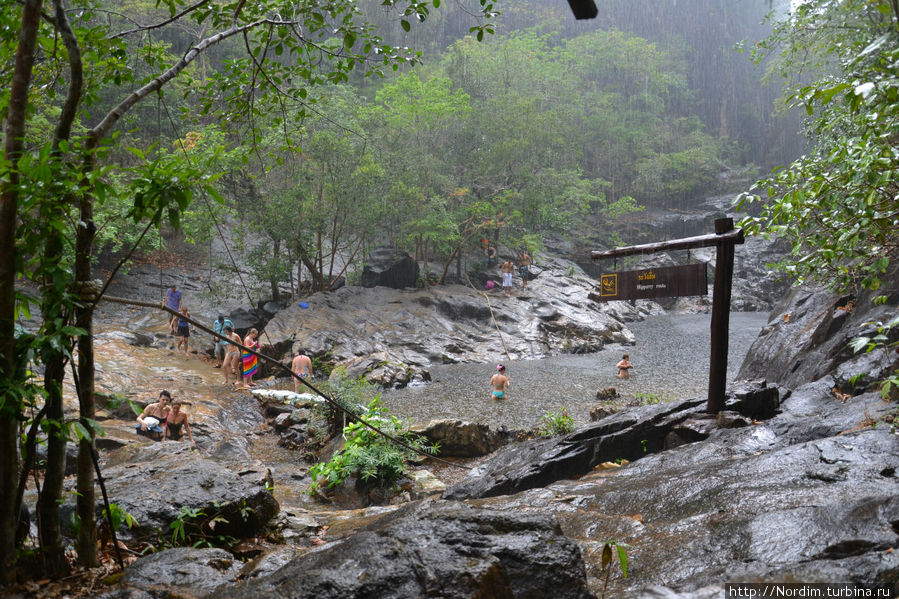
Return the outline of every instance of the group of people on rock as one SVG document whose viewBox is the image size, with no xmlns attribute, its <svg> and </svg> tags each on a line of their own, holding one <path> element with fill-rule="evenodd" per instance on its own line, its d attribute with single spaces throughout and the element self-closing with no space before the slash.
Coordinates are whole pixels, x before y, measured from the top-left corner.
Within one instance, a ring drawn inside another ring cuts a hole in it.
<svg viewBox="0 0 899 599">
<path fill-rule="evenodd" d="M 259 346 L 257 329 L 251 328 L 243 339 L 235 330 L 231 321 L 220 314 L 213 326 L 213 330 L 224 337 L 214 337 L 214 357 L 218 361 L 214 367 L 222 369 L 224 377 L 224 385 L 240 385 L 240 388 L 247 389 L 257 386 L 252 377 L 258 372 L 258 357 L 249 350 L 258 351 Z M 234 344 L 241 344 L 243 348 Z"/>
<path fill-rule="evenodd" d="M 511 258 L 507 258 L 500 267 L 500 271 L 502 278 L 502 286 L 505 297 L 510 297 L 513 283 L 513 276 L 516 266 Z M 522 280 L 522 289 L 526 289 L 528 280 L 532 277 L 530 270 L 534 260 L 523 250 L 519 252 L 518 267 L 519 274 Z"/>
<path fill-rule="evenodd" d="M 183 441 L 185 431 L 190 441 L 195 444 L 190 427 L 188 415 L 182 408 L 185 403 L 180 400 L 172 400 L 171 394 L 166 390 L 162 390 L 156 403 L 148 404 L 137 418 L 136 432 L 157 440 L 171 439 L 177 441 Z"/>
</svg>

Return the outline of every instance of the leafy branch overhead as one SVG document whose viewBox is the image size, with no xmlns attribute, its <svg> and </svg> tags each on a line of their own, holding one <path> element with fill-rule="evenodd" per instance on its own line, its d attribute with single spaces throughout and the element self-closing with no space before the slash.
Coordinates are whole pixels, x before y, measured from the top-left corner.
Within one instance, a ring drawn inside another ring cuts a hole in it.
<svg viewBox="0 0 899 599">
<path fill-rule="evenodd" d="M 779 52 L 773 65 L 790 84 L 796 72 L 812 73 L 814 81 L 801 80 L 791 85 L 784 99 L 786 105 L 807 111 L 806 131 L 813 144 L 809 152 L 785 168 L 758 182 L 753 190 L 740 198 L 738 205 L 754 212 L 740 223 L 747 232 L 788 240 L 792 254 L 778 265 L 794 280 L 819 280 L 841 290 L 862 287 L 878 290 L 888 266 L 899 258 L 899 157 L 896 132 L 899 124 L 899 6 L 887 0 L 852 0 L 844 2 L 811 1 L 799 3 L 792 15 L 777 26 L 774 35 L 757 49 L 759 58 Z"/>
</svg>

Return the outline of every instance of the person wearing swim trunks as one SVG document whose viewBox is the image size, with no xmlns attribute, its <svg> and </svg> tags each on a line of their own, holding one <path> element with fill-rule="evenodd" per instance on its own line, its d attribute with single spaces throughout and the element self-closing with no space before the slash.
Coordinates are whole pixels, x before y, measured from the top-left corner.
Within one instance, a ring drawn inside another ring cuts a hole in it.
<svg viewBox="0 0 899 599">
<path fill-rule="evenodd" d="M 181 430 L 183 427 L 192 443 L 196 444 L 192 436 L 187 413 L 181 410 L 183 403 L 181 400 L 175 400 L 172 404 L 172 409 L 168 416 L 166 427 L 166 437 L 176 441 L 183 441 L 183 434 Z"/>
<path fill-rule="evenodd" d="M 519 272 L 522 279 L 522 286 L 525 290 L 527 286 L 527 282 L 530 277 L 530 267 L 532 264 L 532 259 L 526 252 L 522 250 L 519 255 Z"/>
<path fill-rule="evenodd" d="M 303 353 L 302 349 L 298 349 L 296 355 L 293 359 L 291 367 L 291 370 L 298 376 L 305 379 L 311 375 L 312 369 L 311 359 Z M 296 393 L 300 393 L 300 388 L 301 384 L 299 379 L 294 378 L 294 387 Z"/>
<path fill-rule="evenodd" d="M 503 277 L 502 284 L 503 290 L 506 297 L 511 297 L 512 279 L 514 271 L 514 265 L 512 259 L 508 259 L 501 265 L 500 269 Z"/>
<path fill-rule="evenodd" d="M 490 384 L 493 389 L 492 394 L 492 398 L 496 400 L 500 400 L 505 398 L 505 394 L 510 385 L 510 377 L 506 373 L 505 365 L 500 364 L 496 366 L 498 372 L 493 375 L 490 380 Z"/>
<path fill-rule="evenodd" d="M 234 381 L 236 384 L 238 375 L 236 369 L 240 368 L 242 372 L 242 363 L 240 359 L 241 350 L 238 346 L 228 343 L 225 349 L 225 355 L 222 367 L 225 385 L 232 384 L 231 378 L 235 377 Z M 234 342 L 242 345 L 242 338 L 235 332 L 231 326 L 225 325 L 224 332 L 225 337 Z"/>
<path fill-rule="evenodd" d="M 177 343 L 177 348 L 181 349 L 183 345 L 183 351 L 187 356 L 189 349 L 188 347 L 189 343 L 189 322 L 180 316 L 178 319 L 177 335 L 179 339 Z M 180 311 L 183 317 L 190 318 L 190 312 L 186 306 L 180 309 Z"/>
</svg>

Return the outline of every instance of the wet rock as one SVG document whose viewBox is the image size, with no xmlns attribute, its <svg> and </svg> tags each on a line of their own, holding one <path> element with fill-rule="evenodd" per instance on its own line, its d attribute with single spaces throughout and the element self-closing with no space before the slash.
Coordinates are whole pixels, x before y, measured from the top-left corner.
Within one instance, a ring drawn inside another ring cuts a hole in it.
<svg viewBox="0 0 899 599">
<path fill-rule="evenodd" d="M 371 252 L 362 272 L 361 283 L 363 287 L 370 287 L 381 286 L 400 289 L 416 286 L 419 276 L 419 265 L 408 253 L 388 248 L 375 248 Z"/>
<path fill-rule="evenodd" d="M 750 422 L 740 413 L 731 411 L 724 410 L 717 414 L 717 423 L 719 428 L 736 428 L 748 426 Z"/>
<path fill-rule="evenodd" d="M 728 410 L 735 411 L 750 419 L 763 420 L 771 418 L 776 414 L 780 405 L 780 393 L 777 387 L 769 387 L 765 380 L 748 382 L 744 381 L 734 383 L 729 393 L 725 406 Z"/>
<path fill-rule="evenodd" d="M 899 301 L 895 294 L 883 304 L 873 305 L 872 296 L 881 292 L 866 292 L 857 297 L 833 294 L 823 289 L 811 287 L 795 287 L 772 310 L 769 321 L 749 351 L 738 375 L 742 379 L 762 379 L 792 389 L 826 376 L 840 374 L 835 382 L 845 392 L 857 393 L 864 388 L 854 390 L 847 384 L 852 375 L 869 373 L 865 381 L 869 384 L 891 369 L 890 360 L 878 361 L 863 353 L 855 354 L 849 345 L 851 339 L 871 330 L 870 321 L 887 321 L 896 311 Z M 899 267 L 893 266 L 884 278 L 888 289 L 896 289 L 899 284 Z"/>
<path fill-rule="evenodd" d="M 362 528 L 343 542 L 328 546 L 295 559 L 274 573 L 257 578 L 237 587 L 224 587 L 215 593 L 216 599 L 234 599 L 264 596 L 304 598 L 341 597 L 377 597 L 386 599 L 415 598 L 427 596 L 463 597 L 553 597 L 559 599 L 587 598 L 593 596 L 587 591 L 584 563 L 577 546 L 563 535 L 554 519 L 541 516 L 481 510 L 454 503 L 427 502 L 406 506 Z"/>
<path fill-rule="evenodd" d="M 555 439 L 527 441 L 501 452 L 473 470 L 465 479 L 448 489 L 444 495 L 446 499 L 480 498 L 513 493 L 545 485 L 564 478 L 573 478 L 588 472 L 597 464 L 618 459 L 636 460 L 651 452 L 659 451 L 664 445 L 666 437 L 673 427 L 695 413 L 705 402 L 699 398 L 676 403 L 662 404 L 627 410 L 583 427 L 565 436 Z"/>
<path fill-rule="evenodd" d="M 273 426 L 277 431 L 282 431 L 288 428 L 291 424 L 290 411 L 285 413 L 281 413 L 276 416 L 273 422 Z"/>
<path fill-rule="evenodd" d="M 621 396 L 614 387 L 610 387 L 596 392 L 596 399 L 600 401 L 607 401 L 619 398 Z"/>
<path fill-rule="evenodd" d="M 439 494 L 446 490 L 446 485 L 432 473 L 426 470 L 417 470 L 408 475 L 414 484 L 413 489 L 415 496 L 419 498 L 435 494 Z"/>
<path fill-rule="evenodd" d="M 490 430 L 489 426 L 481 423 L 475 423 L 458 420 L 443 419 L 430 421 L 426 426 L 413 426 L 410 430 L 423 436 L 432 444 L 438 443 L 440 447 L 439 455 L 445 457 L 471 457 L 485 455 L 497 449 L 502 443 L 500 435 Z"/>
<path fill-rule="evenodd" d="M 672 427 L 670 432 L 666 435 L 664 445 L 665 449 L 669 449 L 690 443 L 694 443 L 708 438 L 710 434 L 718 428 L 717 419 L 714 415 L 703 415 L 703 417 L 696 417 L 688 418 Z"/>
<path fill-rule="evenodd" d="M 118 465 L 108 466 L 104 470 L 107 492 L 124 511 L 132 515 L 138 521 L 138 528 L 120 531 L 120 536 L 128 537 L 169 533 L 171 524 L 177 520 L 182 507 L 202 509 L 209 518 L 218 513 L 225 519 L 216 525 L 214 535 L 228 535 L 240 538 L 258 534 L 272 516 L 278 512 L 279 506 L 266 485 L 272 482 L 270 472 L 249 467 L 238 473 L 192 451 L 189 445 L 175 442 L 164 442 L 123 448 L 120 452 L 129 452 L 130 457 Z M 67 503 L 62 509 L 66 512 L 73 510 L 73 504 Z"/>
<path fill-rule="evenodd" d="M 243 564 L 230 553 L 222 549 L 212 548 L 203 549 L 189 548 L 173 548 L 140 558 L 127 568 L 122 579 L 123 587 L 101 596 L 106 599 L 121 599 L 146 596 L 153 597 L 191 598 L 204 595 L 222 584 L 234 584 Z"/>
<path fill-rule="evenodd" d="M 613 408 L 601 407 L 596 407 L 590 410 L 590 418 L 591 422 L 593 422 L 601 420 L 616 413 L 618 410 Z"/>
<path fill-rule="evenodd" d="M 685 598 L 696 590 L 730 581 L 890 581 L 899 567 L 899 557 L 885 552 L 899 541 L 895 523 L 899 517 L 899 480 L 882 474 L 899 457 L 899 437 L 884 430 L 868 430 L 792 445 L 773 446 L 753 452 L 744 440 L 764 427 L 749 427 L 717 431 L 706 440 L 647 457 L 609 474 L 590 474 L 575 482 L 567 482 L 515 496 L 517 509 L 537 510 L 549 509 L 555 496 L 576 495 L 577 512 L 555 510 L 566 532 L 589 545 L 591 539 L 610 538 L 629 543 L 629 578 L 612 580 L 607 596 L 639 596 L 645 582 L 662 579 Z M 640 514 L 636 526 L 632 514 Z"/>
<path fill-rule="evenodd" d="M 632 310 L 621 302 L 598 304 L 587 298 L 595 283 L 577 269 L 576 275 L 568 275 L 563 261 L 550 262 L 540 278 L 524 292 L 505 300 L 500 290 L 487 297 L 465 285 L 445 285 L 422 289 L 367 288 L 351 286 L 332 292 L 312 295 L 308 302 L 315 308 L 305 310 L 293 305 L 279 313 L 267 325 L 266 334 L 273 347 L 290 351 L 301 346 L 308 354 L 330 363 L 346 367 L 352 376 L 361 375 L 381 386 L 396 387 L 430 379 L 429 369 L 433 364 L 495 361 L 497 344 L 496 325 L 501 323 L 507 348 L 514 359 L 538 358 L 557 353 L 579 353 L 596 351 L 609 343 L 632 344 L 635 339 L 619 318 L 620 313 Z"/>
</svg>

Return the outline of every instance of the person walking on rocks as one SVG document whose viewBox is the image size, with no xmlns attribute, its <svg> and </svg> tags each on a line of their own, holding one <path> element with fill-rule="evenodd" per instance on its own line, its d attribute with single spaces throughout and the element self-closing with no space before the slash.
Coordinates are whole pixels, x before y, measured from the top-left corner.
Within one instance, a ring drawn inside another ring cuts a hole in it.
<svg viewBox="0 0 899 599">
<path fill-rule="evenodd" d="M 224 376 L 224 381 L 226 385 L 231 384 L 233 375 L 235 384 L 239 381 L 238 368 L 242 376 L 241 349 L 237 346 L 227 342 L 225 349 L 225 356 L 222 364 L 222 368 Z M 233 329 L 231 325 L 226 325 L 224 329 L 225 336 L 232 341 L 241 344 L 243 340 Z"/>
<path fill-rule="evenodd" d="M 292 362 L 291 369 L 296 375 L 303 379 L 307 378 L 311 375 L 312 369 L 311 359 L 303 353 L 302 349 L 298 349 L 297 353 Z M 296 393 L 300 393 L 300 388 L 301 384 L 299 379 L 294 378 L 294 387 Z"/>
<path fill-rule="evenodd" d="M 501 265 L 500 270 L 502 274 L 502 285 L 505 297 L 511 297 L 512 277 L 515 269 L 513 261 L 510 259 L 506 259 L 506 261 Z"/>
<path fill-rule="evenodd" d="M 177 289 L 177 285 L 173 284 L 166 292 L 166 306 L 171 309 L 179 312 L 181 311 L 182 295 L 181 291 Z M 169 324 L 170 331 L 173 335 L 177 333 L 177 315 L 172 315 Z"/>
<path fill-rule="evenodd" d="M 497 367 L 497 372 L 490 378 L 490 386 L 493 388 L 491 398 L 497 400 L 505 399 L 505 394 L 510 386 L 510 378 L 506 373 L 505 365 L 499 364 Z"/>
<path fill-rule="evenodd" d="M 222 367 L 227 350 L 228 342 L 224 339 L 213 336 L 213 356 L 216 361 L 215 368 Z M 213 332 L 226 336 L 225 327 L 233 327 L 231 320 L 220 314 L 217 319 L 213 324 Z"/>
<path fill-rule="evenodd" d="M 533 262 L 530 256 L 523 250 L 519 253 L 519 272 L 522 279 L 522 285 L 523 289 L 527 289 L 527 282 L 530 277 L 530 268 Z"/>
<path fill-rule="evenodd" d="M 253 354 L 244 350 L 242 353 L 243 377 L 244 380 L 242 388 L 247 389 L 257 386 L 253 381 L 253 377 L 258 371 L 258 358 Z M 257 340 L 258 330 L 251 327 L 244 340 L 243 345 L 252 350 L 258 350 L 259 344 Z"/>
<path fill-rule="evenodd" d="M 615 365 L 618 370 L 618 375 L 617 375 L 619 379 L 629 379 L 629 371 L 633 366 L 629 359 L 629 354 L 624 354 L 622 359 Z"/>
<path fill-rule="evenodd" d="M 180 316 L 177 320 L 177 331 L 176 335 L 180 338 L 177 343 L 177 348 L 181 349 L 183 345 L 183 351 L 185 355 L 188 355 L 189 349 L 189 338 L 190 334 L 189 329 L 189 322 Z M 180 311 L 183 317 L 190 318 L 190 313 L 187 307 L 185 305 Z"/>
</svg>

